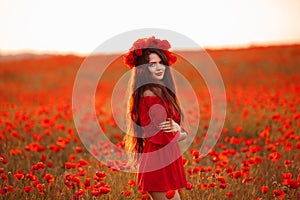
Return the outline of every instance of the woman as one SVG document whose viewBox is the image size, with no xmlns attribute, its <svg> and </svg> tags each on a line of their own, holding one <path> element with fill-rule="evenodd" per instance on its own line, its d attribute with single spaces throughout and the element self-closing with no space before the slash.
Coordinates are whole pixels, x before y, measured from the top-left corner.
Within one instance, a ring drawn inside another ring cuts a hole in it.
<svg viewBox="0 0 300 200">
<path fill-rule="evenodd" d="M 173 189 L 175 192 L 173 199 L 181 199 L 177 190 L 186 186 L 187 182 L 182 162 L 180 147 L 177 142 L 186 138 L 187 134 L 185 130 L 179 126 L 182 119 L 182 112 L 176 96 L 174 81 L 170 71 L 170 66 L 176 61 L 176 57 L 169 51 L 170 45 L 168 41 L 156 39 L 154 36 L 149 38 L 140 39 L 135 42 L 129 52 L 125 57 L 124 61 L 133 71 L 131 87 L 132 90 L 129 101 L 129 113 L 131 118 L 131 122 L 132 133 L 125 136 L 125 147 L 127 151 L 139 153 L 136 158 L 138 165 L 138 189 L 143 192 L 149 192 L 153 199 L 166 199 L 166 192 Z"/>
</svg>

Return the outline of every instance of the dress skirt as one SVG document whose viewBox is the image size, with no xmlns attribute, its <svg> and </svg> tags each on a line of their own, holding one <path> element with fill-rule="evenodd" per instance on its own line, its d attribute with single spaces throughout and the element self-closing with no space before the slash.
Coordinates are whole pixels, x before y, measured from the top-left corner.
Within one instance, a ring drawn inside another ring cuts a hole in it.
<svg viewBox="0 0 300 200">
<path fill-rule="evenodd" d="M 140 119 L 140 123 L 142 128 L 144 137 L 147 137 L 145 145 L 139 161 L 138 176 L 138 190 L 144 192 L 155 191 L 159 192 L 160 191 L 176 190 L 187 186 L 187 181 L 183 165 L 180 147 L 177 141 L 180 132 L 167 133 L 159 129 L 159 125 L 161 122 L 166 121 L 170 116 L 170 106 L 156 96 L 146 96 L 140 99 L 138 110 Z M 173 120 L 180 124 L 180 115 L 176 112 L 173 116 Z"/>
</svg>

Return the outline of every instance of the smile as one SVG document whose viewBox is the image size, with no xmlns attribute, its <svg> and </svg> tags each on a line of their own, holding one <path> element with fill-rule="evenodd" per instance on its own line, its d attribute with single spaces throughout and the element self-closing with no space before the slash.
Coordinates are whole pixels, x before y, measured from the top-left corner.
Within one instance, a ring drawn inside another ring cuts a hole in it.
<svg viewBox="0 0 300 200">
<path fill-rule="evenodd" d="M 158 72 L 160 73 L 155 73 L 156 76 L 160 76 L 164 73 L 162 72 Z"/>
</svg>

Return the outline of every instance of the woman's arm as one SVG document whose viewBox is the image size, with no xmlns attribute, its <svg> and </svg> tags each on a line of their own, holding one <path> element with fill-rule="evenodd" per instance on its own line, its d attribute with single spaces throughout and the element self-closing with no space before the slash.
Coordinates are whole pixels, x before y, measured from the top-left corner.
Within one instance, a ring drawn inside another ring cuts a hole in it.
<svg viewBox="0 0 300 200">
<path fill-rule="evenodd" d="M 187 135 L 187 134 L 186 130 L 181 127 L 180 128 L 178 141 L 181 141 L 186 139 Z"/>
<path fill-rule="evenodd" d="M 160 125 L 160 129 L 164 131 L 165 132 L 169 133 L 174 132 L 178 132 L 179 134 L 177 141 L 180 141 L 186 139 L 187 135 L 187 131 L 183 128 L 180 125 L 170 118 L 169 117 L 168 121 L 162 122 Z"/>
</svg>

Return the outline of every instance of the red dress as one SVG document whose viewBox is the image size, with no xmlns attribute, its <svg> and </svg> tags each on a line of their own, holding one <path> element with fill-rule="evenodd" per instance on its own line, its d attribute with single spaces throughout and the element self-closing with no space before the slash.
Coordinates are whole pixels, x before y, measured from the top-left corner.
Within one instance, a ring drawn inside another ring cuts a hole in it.
<svg viewBox="0 0 300 200">
<path fill-rule="evenodd" d="M 143 192 L 154 191 L 159 191 L 176 190 L 187 186 L 187 181 L 182 161 L 181 152 L 179 145 L 177 142 L 179 136 L 179 132 L 171 133 L 167 133 L 159 129 L 159 124 L 165 121 L 172 116 L 165 110 L 170 110 L 169 104 L 165 105 L 163 101 L 158 96 L 146 96 L 141 98 L 139 104 L 138 111 L 140 118 L 140 122 L 143 132 L 144 137 L 148 138 L 145 144 L 144 149 L 139 162 L 138 185 L 138 189 Z M 176 112 L 173 117 L 173 120 L 180 124 L 180 118 L 179 113 Z"/>
</svg>

